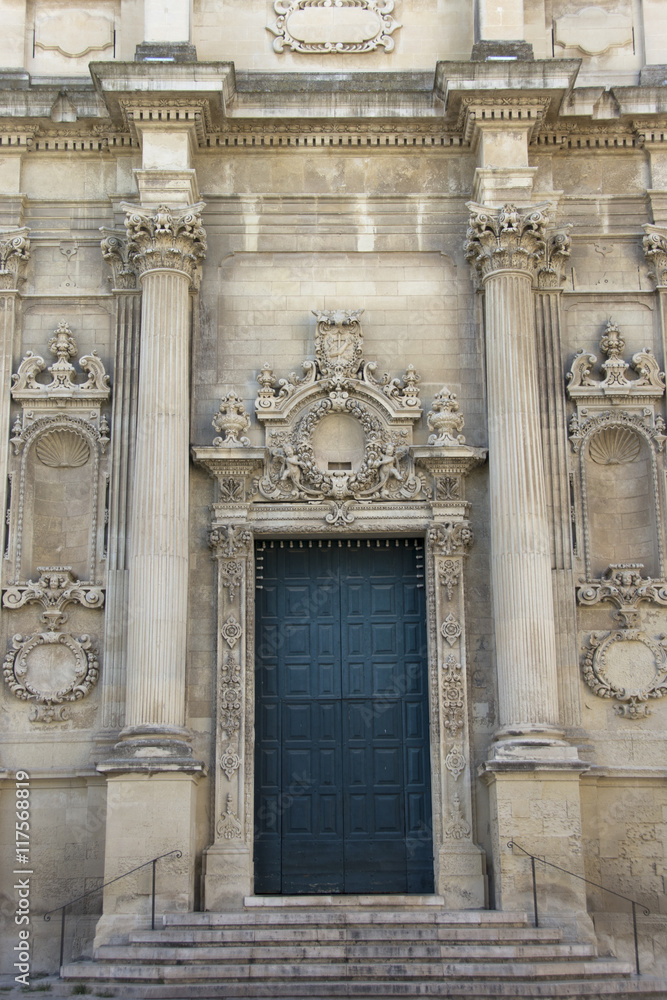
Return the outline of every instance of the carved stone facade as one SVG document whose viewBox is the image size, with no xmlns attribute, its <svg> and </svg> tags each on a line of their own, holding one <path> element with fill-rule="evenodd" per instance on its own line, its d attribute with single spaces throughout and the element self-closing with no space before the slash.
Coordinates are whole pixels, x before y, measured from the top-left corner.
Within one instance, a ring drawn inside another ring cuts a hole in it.
<svg viewBox="0 0 667 1000">
<path fill-rule="evenodd" d="M 667 802 L 667 495 L 665 385 L 667 338 L 666 18 L 658 3 L 464 2 L 377 0 L 286 0 L 182 4 L 181 0 L 79 4 L 16 1 L 5 17 L 0 45 L 0 481 L 3 485 L 0 788 L 13 800 L 16 772 L 31 774 L 35 913 L 109 881 L 76 929 L 83 953 L 145 928 L 152 890 L 141 875 L 115 881 L 121 873 L 173 851 L 157 879 L 157 914 L 242 910 L 255 907 L 257 640 L 266 546 L 368 546 L 369 567 L 382 547 L 414 543 L 424 606 L 429 825 L 435 902 L 442 910 L 531 910 L 530 862 L 511 842 L 559 867 L 539 872 L 541 914 L 569 938 L 633 959 L 633 942 L 621 908 L 558 869 L 614 888 L 652 910 L 640 938 L 645 971 L 667 974 L 665 928 L 650 922 L 663 906 Z M 46 925 L 34 929 L 34 971 L 54 971 L 58 946 Z M 13 937 L 3 933 L 0 971 L 11 974 Z"/>
</svg>

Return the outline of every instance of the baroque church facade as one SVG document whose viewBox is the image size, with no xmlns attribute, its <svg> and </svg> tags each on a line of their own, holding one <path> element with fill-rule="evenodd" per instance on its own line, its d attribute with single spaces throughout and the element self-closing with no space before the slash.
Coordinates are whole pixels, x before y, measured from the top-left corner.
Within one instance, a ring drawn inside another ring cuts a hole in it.
<svg viewBox="0 0 667 1000">
<path fill-rule="evenodd" d="M 13 977 L 17 871 L 30 860 L 32 969 L 52 973 L 58 968 L 58 935 L 40 914 L 118 878 L 68 915 L 67 954 L 89 957 L 151 925 L 151 866 L 119 878 L 156 857 L 157 914 L 236 914 L 311 897 L 379 908 L 419 901 L 449 914 L 533 912 L 532 854 L 540 923 L 634 964 L 630 900 L 637 901 L 642 970 L 667 976 L 664 879 L 667 826 L 667 631 L 665 363 L 667 327 L 667 13 L 661 0 L 476 0 L 193 0 L 3 0 L 0 128 L 0 476 L 4 499 L 1 728 L 3 973 Z M 30 844 L 18 843 L 14 810 L 18 786 L 30 790 Z"/>
</svg>

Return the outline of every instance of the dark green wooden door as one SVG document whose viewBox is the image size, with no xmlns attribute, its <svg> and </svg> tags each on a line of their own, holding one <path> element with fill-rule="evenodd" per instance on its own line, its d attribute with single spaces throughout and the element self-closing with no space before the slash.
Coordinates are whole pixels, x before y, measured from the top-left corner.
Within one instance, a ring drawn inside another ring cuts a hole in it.
<svg viewBox="0 0 667 1000">
<path fill-rule="evenodd" d="M 365 541 L 258 543 L 256 764 L 255 771 L 255 893 L 267 894 L 432 892 L 433 888 L 426 646 L 422 543 L 415 540 Z"/>
</svg>

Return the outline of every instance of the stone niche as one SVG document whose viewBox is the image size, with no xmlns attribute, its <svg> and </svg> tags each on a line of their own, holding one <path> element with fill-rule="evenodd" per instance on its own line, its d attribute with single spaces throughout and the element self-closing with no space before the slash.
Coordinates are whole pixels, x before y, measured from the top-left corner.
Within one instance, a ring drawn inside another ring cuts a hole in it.
<svg viewBox="0 0 667 1000">
<path fill-rule="evenodd" d="M 653 577 L 659 576 L 656 507 L 654 496 L 652 455 L 648 442 L 633 429 L 622 425 L 611 424 L 595 432 L 589 440 L 584 459 L 584 465 L 587 490 L 591 572 L 594 577 L 600 576 L 609 565 L 636 561 L 642 563 L 647 575 Z"/>
<path fill-rule="evenodd" d="M 63 422 L 60 426 L 46 428 L 27 445 L 24 468 L 25 496 L 22 514 L 22 549 L 19 575 L 21 579 L 32 579 L 40 567 L 56 563 L 70 566 L 78 579 L 88 580 L 94 577 L 94 542 L 97 499 L 98 457 L 86 431 L 74 426 L 70 427 Z"/>
</svg>

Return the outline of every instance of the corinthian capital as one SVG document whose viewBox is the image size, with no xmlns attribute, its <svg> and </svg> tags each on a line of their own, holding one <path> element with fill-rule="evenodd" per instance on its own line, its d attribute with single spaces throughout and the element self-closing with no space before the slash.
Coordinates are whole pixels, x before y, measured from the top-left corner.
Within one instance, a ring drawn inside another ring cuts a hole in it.
<svg viewBox="0 0 667 1000">
<path fill-rule="evenodd" d="M 7 290 L 18 289 L 19 271 L 22 264 L 30 259 L 30 242 L 28 237 L 29 229 L 23 228 L 0 232 L 0 290 Z"/>
<path fill-rule="evenodd" d="M 162 205 L 155 211 L 131 205 L 123 205 L 127 212 L 125 224 L 127 235 L 127 247 L 129 259 L 140 275 L 154 269 L 168 269 L 185 273 L 193 283 L 197 281 L 200 262 L 205 258 L 207 247 L 205 230 L 201 221 L 202 202 L 180 210 L 172 210 Z"/>
<path fill-rule="evenodd" d="M 524 209 L 508 204 L 499 209 L 488 209 L 472 202 L 467 205 L 471 212 L 465 247 L 466 257 L 482 280 L 498 270 L 519 270 L 528 272 L 534 279 L 547 262 L 547 230 L 549 219 L 546 213 L 547 203 Z"/>
<path fill-rule="evenodd" d="M 113 289 L 124 290 L 136 288 L 136 272 L 129 253 L 129 244 L 125 232 L 101 228 L 101 232 L 104 234 L 101 244 L 102 255 L 109 265 L 112 271 Z"/>
<path fill-rule="evenodd" d="M 650 266 L 649 275 L 658 287 L 667 285 L 667 229 L 657 227 L 653 225 L 644 225 L 643 247 L 645 256 Z"/>
</svg>

